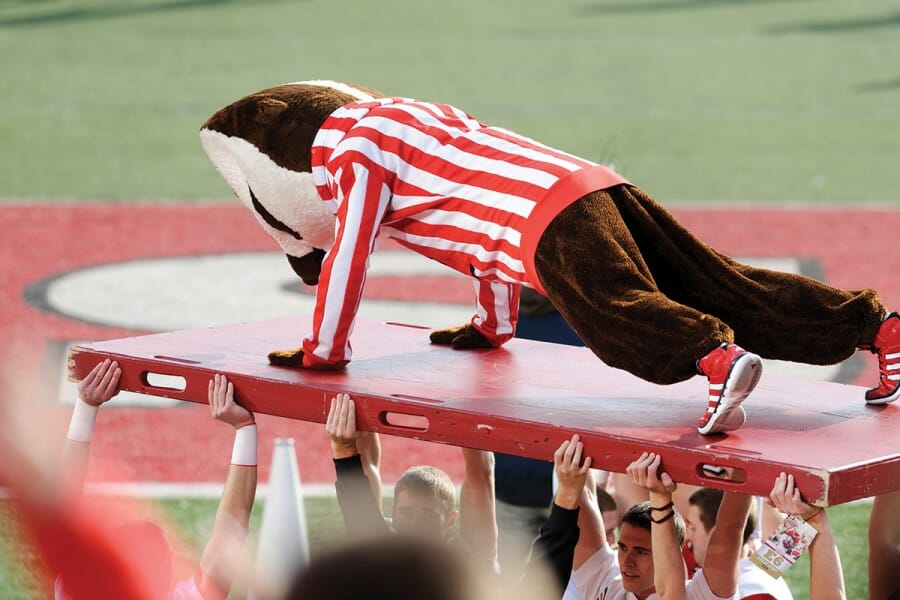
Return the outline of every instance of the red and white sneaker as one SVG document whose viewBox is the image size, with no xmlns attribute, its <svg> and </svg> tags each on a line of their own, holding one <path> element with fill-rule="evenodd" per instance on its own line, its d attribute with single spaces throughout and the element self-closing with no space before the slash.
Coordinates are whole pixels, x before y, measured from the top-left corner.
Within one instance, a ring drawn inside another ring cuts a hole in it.
<svg viewBox="0 0 900 600">
<path fill-rule="evenodd" d="M 880 378 L 878 387 L 870 389 L 864 394 L 867 404 L 878 405 L 890 403 L 900 397 L 900 315 L 893 311 L 883 321 L 877 333 L 872 346 L 872 351 L 878 354 Z"/>
<path fill-rule="evenodd" d="M 732 430 L 740 427 L 744 423 L 746 416 L 741 404 L 757 385 L 762 373 L 762 363 L 760 357 L 743 349 L 736 344 L 724 344 L 712 351 L 697 362 L 698 371 L 709 379 L 709 403 L 706 411 L 699 421 L 698 426 L 699 433 L 705 435 Z"/>
</svg>

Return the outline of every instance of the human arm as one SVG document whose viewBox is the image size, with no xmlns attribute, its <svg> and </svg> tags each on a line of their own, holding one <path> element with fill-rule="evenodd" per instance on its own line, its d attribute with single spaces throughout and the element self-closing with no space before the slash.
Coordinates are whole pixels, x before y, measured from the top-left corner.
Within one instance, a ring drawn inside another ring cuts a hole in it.
<svg viewBox="0 0 900 600">
<path fill-rule="evenodd" d="M 593 474 L 589 471 L 586 477 L 585 483 L 579 494 L 578 507 L 579 505 L 578 520 L 579 535 L 573 559 L 573 570 L 577 570 L 601 549 L 611 550 L 606 536 L 604 519 L 597 500 L 596 486 Z"/>
<path fill-rule="evenodd" d="M 758 519 L 759 527 L 759 535 L 761 540 L 765 540 L 773 534 L 779 525 L 784 520 L 785 515 L 772 505 L 769 499 L 763 497 L 763 501 L 759 505 L 759 515 Z"/>
<path fill-rule="evenodd" d="M 360 432 L 360 436 L 356 441 L 356 445 L 360 458 L 364 472 L 368 480 L 379 507 L 381 509 L 383 496 L 382 487 L 382 482 L 380 472 L 381 447 L 379 434 L 374 432 Z"/>
<path fill-rule="evenodd" d="M 200 559 L 201 580 L 199 584 L 201 588 L 225 596 L 231 587 L 234 575 L 241 563 L 241 551 L 249 530 L 249 521 L 257 488 L 257 431 L 253 414 L 235 401 L 233 384 L 223 375 L 215 374 L 208 387 L 208 400 L 212 418 L 232 426 L 235 433 L 231 462 L 216 513 L 213 531 Z"/>
<path fill-rule="evenodd" d="M 627 472 L 635 485 L 648 490 L 650 506 L 652 556 L 654 571 L 654 584 L 657 596 L 662 600 L 674 599 L 681 600 L 685 597 L 685 569 L 675 524 L 675 511 L 672 495 L 678 486 L 666 472 L 660 473 L 661 455 L 645 452 L 627 467 Z"/>
<path fill-rule="evenodd" d="M 868 530 L 869 550 L 868 572 L 869 576 L 869 599 L 874 600 L 882 600 L 900 594 L 900 580 L 897 575 L 900 571 L 900 491 L 874 497 Z"/>
<path fill-rule="evenodd" d="M 462 448 L 465 470 L 465 476 L 460 489 L 460 501 L 459 518 L 460 536 L 470 551 L 480 558 L 491 561 L 496 560 L 498 537 L 498 529 L 496 517 L 494 482 L 494 456 L 492 452 L 467 448 Z"/>
<path fill-rule="evenodd" d="M 85 497 L 82 493 L 84 470 L 88 461 L 89 440 L 96 410 L 92 411 L 90 420 L 81 427 L 76 419 L 71 420 L 70 431 L 75 440 L 46 437 L 47 419 L 35 406 L 13 396 L 0 404 L 0 487 L 5 488 L 24 543 L 45 566 L 36 576 L 47 575 L 47 586 L 75 598 L 152 598 L 147 576 L 153 568 L 134 560 L 134 544 L 129 545 L 118 536 L 113 523 L 125 521 L 133 512 L 112 498 Z M 117 365 L 111 361 L 97 365 L 93 371 L 115 372 Z M 115 395 L 114 388 L 103 401 Z M 83 383 L 94 379 L 86 376 Z"/>
<path fill-rule="evenodd" d="M 93 368 L 85 378 L 78 383 L 78 397 L 75 402 L 66 439 L 63 446 L 60 465 L 62 473 L 68 484 L 77 490 L 82 489 L 89 462 L 90 443 L 96 418 L 100 407 L 117 394 L 121 371 L 116 361 L 105 359 Z"/>
<path fill-rule="evenodd" d="M 523 591 L 543 590 L 545 594 L 535 594 L 535 597 L 561 597 L 572 573 L 575 551 L 579 538 L 578 516 L 580 499 L 591 464 L 591 457 L 583 458 L 583 444 L 576 433 L 571 440 L 565 440 L 554 454 L 554 467 L 558 484 L 548 519 L 540 526 L 539 537 L 535 540 L 523 580 Z M 551 578 L 543 577 L 537 561 L 544 561 L 544 565 L 551 570 Z"/>
<path fill-rule="evenodd" d="M 845 600 L 846 594 L 839 554 L 825 509 L 808 505 L 802 499 L 799 489 L 795 487 L 794 476 L 781 473 L 776 479 L 769 498 L 773 505 L 781 512 L 798 516 L 818 532 L 809 546 L 810 568 L 810 600 Z"/>
<path fill-rule="evenodd" d="M 269 363 L 285 366 L 300 366 L 311 369 L 324 370 L 342 369 L 351 359 L 350 337 L 365 282 L 370 256 L 373 251 L 381 223 L 389 207 L 392 192 L 382 180 L 378 168 L 370 169 L 368 163 L 342 157 L 337 172 L 335 196 L 339 205 L 336 215 L 337 227 L 334 244 L 324 258 L 317 287 L 312 333 L 303 340 L 301 348 L 269 353 Z"/>
<path fill-rule="evenodd" d="M 451 328 L 433 331 L 430 335 L 430 342 L 437 344 L 451 345 L 455 349 L 498 347 L 513 337 L 518 319 L 519 298 L 521 286 L 517 284 L 511 284 L 478 278 L 473 278 L 476 296 L 476 313 L 468 324 Z"/>
<path fill-rule="evenodd" d="M 376 499 L 372 485 L 365 475 L 362 459 L 356 444 L 365 434 L 357 429 L 355 404 L 348 394 L 339 394 L 332 399 L 326 422 L 326 432 L 331 442 L 332 451 L 337 479 L 335 485 L 338 501 L 347 531 L 354 535 L 363 535 L 373 533 L 385 533 L 390 530 L 380 510 L 380 502 Z"/>
<path fill-rule="evenodd" d="M 610 473 L 609 479 L 611 483 L 608 486 L 608 490 L 617 500 L 619 508 L 619 517 L 621 517 L 628 508 L 647 501 L 649 496 L 647 490 L 636 485 L 627 473 Z"/>
<path fill-rule="evenodd" d="M 739 563 L 742 553 L 744 530 L 753 496 L 731 492 L 725 492 L 716 517 L 716 524 L 710 535 L 703 567 L 703 574 L 710 589 L 716 596 L 726 598 L 736 594 L 739 574 Z"/>
<path fill-rule="evenodd" d="M 380 473 L 381 448 L 380 439 L 377 433 L 358 430 L 356 426 L 355 403 L 347 394 L 339 394 L 332 400 L 326 424 L 326 431 L 331 442 L 333 457 L 336 461 L 350 459 L 346 464 L 356 464 L 356 456 L 368 480 L 380 510 L 382 495 L 382 485 Z"/>
</svg>

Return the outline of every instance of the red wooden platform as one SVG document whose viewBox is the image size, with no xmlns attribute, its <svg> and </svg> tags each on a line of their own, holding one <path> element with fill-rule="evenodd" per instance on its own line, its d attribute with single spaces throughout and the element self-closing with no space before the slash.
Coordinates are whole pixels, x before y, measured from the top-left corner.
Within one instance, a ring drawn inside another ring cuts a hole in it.
<svg viewBox="0 0 900 600">
<path fill-rule="evenodd" d="M 657 386 L 605 365 L 586 349 L 515 339 L 498 350 L 458 351 L 429 344 L 427 327 L 358 321 L 353 336 L 354 359 L 344 372 L 320 372 L 273 367 L 266 360 L 267 351 L 297 346 L 312 320 L 308 316 L 142 336 L 82 345 L 72 351 L 69 375 L 81 380 L 98 361 L 111 356 L 122 366 L 121 389 L 205 404 L 210 374 L 223 372 L 233 381 L 240 401 L 254 411 L 324 424 L 330 398 L 337 392 L 349 392 L 356 400 L 360 428 L 388 434 L 550 460 L 555 449 L 575 432 L 581 434 L 595 467 L 620 472 L 643 450 L 660 452 L 665 469 L 678 481 L 766 496 L 778 472 L 793 472 L 805 497 L 814 503 L 827 506 L 900 489 L 900 406 L 872 407 L 863 404 L 863 388 L 765 375 L 745 405 L 749 420 L 743 428 L 725 435 L 699 436 L 694 426 L 706 403 L 706 379 L 699 377 L 673 386 Z M 743 471 L 743 481 L 718 480 L 704 474 L 705 463 Z"/>
</svg>

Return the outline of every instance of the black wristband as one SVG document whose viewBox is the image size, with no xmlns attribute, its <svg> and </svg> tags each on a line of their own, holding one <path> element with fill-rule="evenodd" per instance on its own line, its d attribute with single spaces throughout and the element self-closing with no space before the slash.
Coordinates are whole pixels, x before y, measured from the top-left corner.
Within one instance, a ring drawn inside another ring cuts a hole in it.
<svg viewBox="0 0 900 600">
<path fill-rule="evenodd" d="M 657 519 L 650 515 L 648 517 L 652 523 L 658 524 L 662 524 L 671 519 L 675 516 L 675 511 L 673 508 L 669 513 L 664 516 Z"/>
<path fill-rule="evenodd" d="M 671 500 L 669 503 L 661 507 L 656 507 L 650 506 L 649 509 L 651 511 L 656 511 L 660 512 L 668 510 L 672 508 L 673 508 L 674 504 Z"/>
</svg>

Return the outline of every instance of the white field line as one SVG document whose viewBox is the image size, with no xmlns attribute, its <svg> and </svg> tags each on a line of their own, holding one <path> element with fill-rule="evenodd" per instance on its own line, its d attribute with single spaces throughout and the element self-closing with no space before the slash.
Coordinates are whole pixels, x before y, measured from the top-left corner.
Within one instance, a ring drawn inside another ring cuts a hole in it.
<svg viewBox="0 0 900 600">
<path fill-rule="evenodd" d="M 87 483 L 85 489 L 86 493 L 94 495 L 154 499 L 154 500 L 175 499 L 217 499 L 221 497 L 223 489 L 223 484 L 203 482 L 186 482 L 176 483 L 154 482 L 130 482 L 126 483 Z M 304 498 L 336 498 L 334 485 L 329 483 L 301 484 Z M 268 484 L 260 484 L 257 489 L 257 498 L 263 499 L 267 497 L 268 491 Z M 383 495 L 388 496 L 393 496 L 394 484 L 383 484 Z M 0 499 L 7 499 L 11 497 L 9 489 L 4 487 L 0 487 Z"/>
<path fill-rule="evenodd" d="M 142 498 L 159 500 L 166 499 L 217 499 L 221 497 L 223 489 L 223 484 L 200 482 L 191 483 L 139 482 L 129 482 L 127 483 L 88 483 L 85 489 L 86 493 L 94 495 Z M 309 498 L 336 498 L 334 484 L 316 483 L 302 485 L 303 496 Z M 268 484 L 260 484 L 257 489 L 257 498 L 266 498 L 268 493 Z M 0 499 L 7 499 L 11 497 L 8 488 L 0 487 Z M 385 495 L 393 495 L 393 485 L 384 484 L 383 489 Z"/>
</svg>

